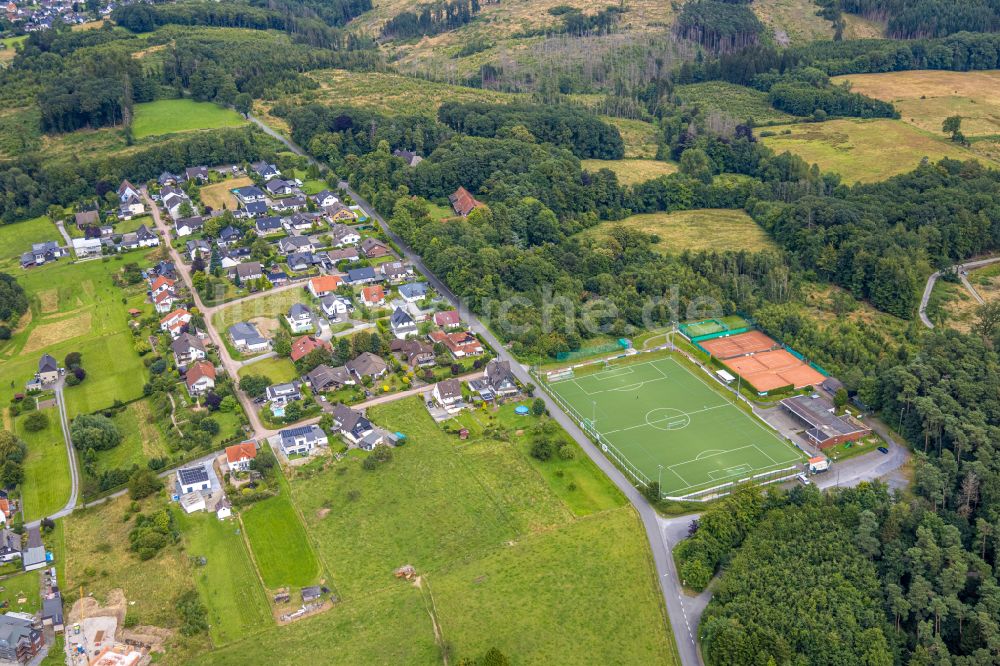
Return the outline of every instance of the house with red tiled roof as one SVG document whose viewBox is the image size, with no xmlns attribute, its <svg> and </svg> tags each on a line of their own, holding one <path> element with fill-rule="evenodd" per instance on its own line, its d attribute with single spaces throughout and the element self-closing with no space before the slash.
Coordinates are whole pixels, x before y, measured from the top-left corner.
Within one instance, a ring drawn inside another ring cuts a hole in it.
<svg viewBox="0 0 1000 666">
<path fill-rule="evenodd" d="M 204 360 L 196 362 L 189 367 L 185 377 L 185 381 L 190 395 L 195 396 L 202 395 L 215 387 L 216 372 L 213 364 Z"/>
<path fill-rule="evenodd" d="M 160 275 L 150 284 L 150 294 L 154 297 L 164 291 L 174 292 L 176 281 Z"/>
<path fill-rule="evenodd" d="M 477 337 L 466 331 L 447 333 L 440 331 L 432 331 L 428 336 L 432 342 L 443 344 L 455 358 L 479 355 L 483 353 L 483 348 Z"/>
<path fill-rule="evenodd" d="M 170 291 L 162 291 L 153 297 L 152 300 L 155 310 L 159 313 L 166 313 L 170 311 L 178 300 L 176 296 Z"/>
<path fill-rule="evenodd" d="M 327 275 L 314 277 L 309 280 L 307 287 L 308 291 L 316 298 L 320 298 L 328 294 L 335 292 L 343 283 L 343 279 L 339 276 Z"/>
<path fill-rule="evenodd" d="M 378 285 L 365 287 L 361 291 L 361 295 L 360 299 L 363 305 L 367 307 L 373 307 L 380 306 L 385 304 L 385 294 L 383 288 Z"/>
<path fill-rule="evenodd" d="M 161 331 L 170 332 L 171 338 L 175 339 L 181 334 L 183 327 L 187 325 L 191 320 L 192 316 L 190 312 L 182 307 L 171 312 L 161 319 L 160 326 Z"/>
<path fill-rule="evenodd" d="M 449 195 L 449 200 L 454 211 L 460 216 L 465 217 L 475 209 L 484 205 L 472 196 L 465 188 L 460 186 L 452 195 Z"/>
<path fill-rule="evenodd" d="M 433 315 L 433 321 L 436 326 L 447 330 L 461 327 L 461 320 L 457 310 L 448 310 L 450 311 L 438 312 Z"/>
<path fill-rule="evenodd" d="M 248 440 L 235 445 L 230 446 L 225 449 L 227 459 L 227 463 L 231 471 L 247 471 L 252 461 L 256 458 L 257 452 L 256 442 Z"/>
<path fill-rule="evenodd" d="M 307 335 L 295 339 L 292 343 L 290 357 L 293 362 L 298 360 L 304 357 L 314 350 L 322 348 L 332 350 L 332 346 L 329 342 L 319 339 L 311 335 Z"/>
</svg>

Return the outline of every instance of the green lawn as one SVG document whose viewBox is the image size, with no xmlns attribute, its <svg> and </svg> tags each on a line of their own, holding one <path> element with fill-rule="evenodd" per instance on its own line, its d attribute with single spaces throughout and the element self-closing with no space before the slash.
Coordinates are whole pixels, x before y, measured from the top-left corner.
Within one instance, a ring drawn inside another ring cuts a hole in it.
<svg viewBox="0 0 1000 666">
<path fill-rule="evenodd" d="M 24 511 L 26 521 L 36 520 L 47 516 L 62 508 L 69 498 L 71 490 L 71 481 L 68 457 L 59 422 L 58 411 L 56 406 L 43 411 L 49 418 L 48 428 L 39 432 L 28 432 L 23 426 L 24 416 L 17 417 L 15 424 L 16 433 L 28 445 L 28 453 L 24 463 L 25 478 L 21 488 Z"/>
<path fill-rule="evenodd" d="M 244 366 L 239 369 L 238 373 L 241 378 L 248 375 L 262 375 L 268 377 L 272 383 L 278 383 L 287 382 L 298 376 L 298 372 L 290 359 L 283 357 L 270 357 Z"/>
<path fill-rule="evenodd" d="M 217 311 L 213 316 L 213 323 L 221 333 L 235 323 L 261 317 L 274 318 L 286 314 L 290 307 L 296 303 L 310 304 L 311 296 L 300 289 L 292 288 L 251 299 L 241 300 Z"/>
<path fill-rule="evenodd" d="M 247 122 L 239 113 L 209 102 L 198 102 L 188 99 L 164 99 L 152 102 L 136 104 L 134 110 L 133 131 L 136 138 L 140 139 L 147 136 L 161 135 L 187 131 L 240 126 Z"/>
<path fill-rule="evenodd" d="M 151 415 L 149 403 L 144 399 L 130 404 L 120 413 L 115 415 L 114 420 L 123 436 L 122 442 L 114 448 L 97 453 L 97 473 L 112 469 L 125 469 L 136 465 L 141 468 L 145 467 L 148 460 L 169 455 L 168 442 L 156 424 L 148 421 Z"/>
<path fill-rule="evenodd" d="M 3 589 L 0 593 L 0 603 L 7 602 L 8 605 L 3 612 L 14 611 L 18 612 L 35 613 L 41 608 L 40 590 L 40 570 L 22 573 L 0 581 L 0 585 Z M 22 598 L 25 603 L 18 603 Z"/>
<path fill-rule="evenodd" d="M 286 586 L 300 587 L 316 583 L 320 574 L 319 566 L 306 533 L 286 493 L 261 501 L 240 513 L 255 558 L 265 585 L 271 589 Z"/>
<path fill-rule="evenodd" d="M 775 433 L 739 409 L 727 396 L 722 396 L 670 357 L 619 366 L 551 384 L 549 388 L 595 431 L 600 432 L 600 441 L 625 460 L 624 466 L 629 473 L 647 482 L 659 482 L 663 493 L 676 496 L 798 463 L 803 456 Z"/>
<path fill-rule="evenodd" d="M 610 160 L 589 159 L 581 161 L 582 168 L 592 172 L 596 172 L 602 169 L 608 169 L 615 173 L 621 185 L 630 185 L 645 182 L 665 175 L 669 175 L 677 171 L 677 164 L 670 162 L 648 159 L 632 159 Z"/>
<path fill-rule="evenodd" d="M 722 209 L 696 209 L 669 213 L 664 212 L 633 215 L 617 221 L 602 223 L 583 232 L 587 236 L 604 239 L 612 228 L 619 226 L 656 235 L 658 240 L 654 247 L 665 252 L 679 253 L 685 250 L 745 250 L 754 251 L 773 249 L 777 246 L 767 233 L 744 210 Z"/>
<path fill-rule="evenodd" d="M 31 219 L 9 224 L 0 225 L 0 268 L 9 271 L 20 271 L 19 257 L 23 253 L 30 250 L 33 243 L 49 241 L 55 241 L 64 246 L 66 242 L 48 217 L 43 216 Z M 68 263 L 69 257 L 59 260 Z"/>
<path fill-rule="evenodd" d="M 126 221 L 120 221 L 114 225 L 115 233 L 120 233 L 122 234 L 136 231 L 140 226 L 145 225 L 149 228 L 152 229 L 155 223 L 150 215 L 142 215 Z"/>
<path fill-rule="evenodd" d="M 214 514 L 199 513 L 182 516 L 179 521 L 183 535 L 185 550 L 189 556 L 206 558 L 205 566 L 196 565 L 194 571 L 195 584 L 208 610 L 208 619 L 213 645 L 219 646 L 260 631 L 272 625 L 270 607 L 239 529 L 239 523 L 234 520 L 219 521 Z"/>
</svg>

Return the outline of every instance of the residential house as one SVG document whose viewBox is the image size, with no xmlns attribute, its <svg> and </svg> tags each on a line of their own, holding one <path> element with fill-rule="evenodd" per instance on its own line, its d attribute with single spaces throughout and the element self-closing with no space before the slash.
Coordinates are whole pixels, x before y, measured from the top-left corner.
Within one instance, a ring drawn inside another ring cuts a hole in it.
<svg viewBox="0 0 1000 666">
<path fill-rule="evenodd" d="M 235 247 L 233 248 L 222 248 L 219 252 L 219 257 L 222 268 L 229 269 L 247 261 L 250 257 L 252 253 L 250 248 L 242 247 Z"/>
<path fill-rule="evenodd" d="M 357 222 L 357 214 L 347 206 L 340 202 L 337 202 L 331 205 L 323 207 L 324 213 L 329 220 L 334 223 L 341 222 L 348 223 Z"/>
<path fill-rule="evenodd" d="M 290 307 L 289 311 L 285 314 L 285 318 L 293 334 L 301 333 L 312 330 L 314 328 L 312 311 L 306 306 L 300 303 L 295 303 Z"/>
<path fill-rule="evenodd" d="M 34 627 L 33 621 L 11 614 L 0 615 L 0 659 L 10 663 L 26 664 L 32 661 L 45 645 L 45 641 L 42 631 Z"/>
<path fill-rule="evenodd" d="M 294 362 L 300 360 L 316 349 L 323 349 L 332 350 L 331 344 L 312 335 L 307 335 L 293 339 L 291 346 L 290 358 Z"/>
<path fill-rule="evenodd" d="M 38 371 L 35 378 L 43 385 L 48 385 L 57 381 L 61 373 L 57 362 L 53 356 L 46 353 L 40 357 L 38 364 Z"/>
<path fill-rule="evenodd" d="M 433 315 L 433 321 L 436 326 L 446 330 L 451 330 L 463 327 L 459 314 L 457 310 L 447 310 L 449 311 L 438 312 Z"/>
<path fill-rule="evenodd" d="M 200 216 L 191 217 L 178 219 L 175 223 L 175 229 L 177 237 L 183 237 L 202 232 L 204 228 L 205 217 Z"/>
<path fill-rule="evenodd" d="M 312 296 L 316 298 L 320 298 L 334 293 L 341 285 L 344 281 L 339 276 L 326 275 L 310 278 L 307 284 L 307 289 Z"/>
<path fill-rule="evenodd" d="M 192 316 L 188 310 L 181 308 L 173 311 L 160 320 L 160 331 L 169 332 L 172 339 L 177 339 L 182 333 L 191 320 Z"/>
<path fill-rule="evenodd" d="M 22 540 L 20 535 L 10 529 L 4 528 L 0 530 L 0 562 L 9 562 L 22 557 L 22 553 L 21 544 Z"/>
<path fill-rule="evenodd" d="M 303 272 L 308 270 L 321 261 L 311 252 L 297 252 L 289 254 L 286 258 L 286 263 L 289 269 L 295 272 Z"/>
<path fill-rule="evenodd" d="M 128 250 L 158 246 L 160 241 L 158 235 L 153 232 L 143 223 L 135 232 L 123 234 L 120 246 L 123 249 Z"/>
<path fill-rule="evenodd" d="M 332 415 L 333 422 L 337 429 L 337 433 L 341 435 L 349 442 L 358 446 L 366 437 L 374 432 L 374 428 L 370 421 L 360 412 L 342 404 L 337 404 L 334 409 Z"/>
<path fill-rule="evenodd" d="M 141 198 L 141 191 L 133 185 L 127 180 L 123 180 L 118 189 L 117 192 L 120 202 L 124 203 L 133 198 Z"/>
<path fill-rule="evenodd" d="M 171 345 L 171 349 L 174 355 L 176 365 L 180 368 L 186 367 L 189 363 L 207 358 L 207 352 L 203 342 L 198 336 L 187 333 L 180 333 Z"/>
<path fill-rule="evenodd" d="M 286 229 L 293 231 L 305 232 L 311 230 L 320 218 L 318 214 L 302 212 L 297 212 L 292 215 L 282 219 L 282 222 Z"/>
<path fill-rule="evenodd" d="M 263 200 L 244 202 L 238 215 L 245 218 L 252 218 L 264 215 L 266 214 L 268 209 L 266 201 Z"/>
<path fill-rule="evenodd" d="M 393 284 L 396 284 L 404 281 L 408 278 L 413 275 L 412 267 L 400 261 L 390 261 L 380 264 L 377 268 L 377 273 L 385 280 Z"/>
<path fill-rule="evenodd" d="M 301 588 L 301 598 L 303 604 L 308 604 L 320 598 L 322 594 L 322 588 L 319 586 L 310 586 Z"/>
<path fill-rule="evenodd" d="M 163 275 L 158 275 L 150 284 L 149 292 L 151 296 L 156 296 L 163 292 L 176 293 L 176 280 Z"/>
<path fill-rule="evenodd" d="M 169 279 L 176 280 L 176 267 L 172 261 L 160 261 L 147 271 L 147 275 L 165 277 Z"/>
<path fill-rule="evenodd" d="M 392 152 L 393 156 L 402 159 L 408 167 L 414 167 L 424 159 L 413 151 L 398 149 Z"/>
<path fill-rule="evenodd" d="M 73 238 L 72 243 L 74 253 L 78 259 L 101 255 L 103 246 L 100 238 Z"/>
<path fill-rule="evenodd" d="M 264 188 L 270 195 L 277 196 L 282 196 L 291 195 L 293 192 L 293 184 L 279 178 L 274 178 L 267 181 Z"/>
<path fill-rule="evenodd" d="M 360 250 L 367 258 L 372 259 L 390 255 L 391 251 L 383 242 L 373 237 L 368 237 L 363 240 L 360 245 Z"/>
<path fill-rule="evenodd" d="M 379 285 L 362 288 L 360 297 L 361 303 L 365 306 L 371 308 L 384 306 L 386 299 L 384 289 Z"/>
<path fill-rule="evenodd" d="M 57 586 L 52 585 L 49 593 L 43 595 L 42 602 L 41 618 L 43 626 L 51 626 L 54 633 L 61 633 L 64 629 L 64 622 L 63 603 L 60 591 Z"/>
<path fill-rule="evenodd" d="M 263 161 L 251 163 L 252 170 L 265 180 L 271 180 L 269 179 L 280 177 L 281 173 L 275 165 Z"/>
<path fill-rule="evenodd" d="M 75 213 L 75 223 L 78 228 L 82 228 L 86 226 L 95 226 L 99 224 L 99 214 L 97 210 L 88 210 Z"/>
<path fill-rule="evenodd" d="M 339 198 L 335 194 L 328 190 L 324 190 L 310 197 L 310 198 L 319 208 L 325 208 L 333 205 L 339 202 Z"/>
<path fill-rule="evenodd" d="M 258 218 L 255 222 L 255 230 L 258 235 L 265 236 L 281 233 L 283 227 L 280 218 L 272 216 Z"/>
<path fill-rule="evenodd" d="M 495 359 L 491 359 L 486 365 L 483 378 L 493 393 L 501 397 L 517 394 L 519 390 L 516 380 L 511 370 L 509 361 Z"/>
<path fill-rule="evenodd" d="M 281 254 L 286 255 L 298 252 L 311 252 L 315 251 L 315 247 L 308 237 L 301 236 L 293 236 L 284 238 L 278 241 L 278 249 Z"/>
<path fill-rule="evenodd" d="M 362 267 L 347 271 L 346 277 L 346 281 L 353 285 L 371 284 L 378 281 L 378 276 L 373 268 L 369 267 Z"/>
<path fill-rule="evenodd" d="M 145 214 L 145 206 L 142 201 L 138 196 L 134 196 L 120 204 L 117 216 L 120 220 L 130 220 L 137 216 Z"/>
<path fill-rule="evenodd" d="M 167 186 L 175 186 L 179 180 L 178 176 L 167 171 L 162 172 L 157 180 L 158 184 L 161 188 Z"/>
<path fill-rule="evenodd" d="M 289 281 L 289 277 L 287 273 L 282 270 L 276 264 L 269 269 L 266 275 L 269 282 L 275 287 L 283 285 Z"/>
<path fill-rule="evenodd" d="M 404 284 L 398 287 L 398 291 L 401 298 L 407 303 L 415 303 L 422 300 L 428 296 L 428 287 L 426 283 L 422 282 L 412 283 Z"/>
<path fill-rule="evenodd" d="M 209 172 L 207 166 L 196 166 L 194 167 L 189 167 L 185 169 L 184 177 L 186 181 L 194 180 L 200 183 L 207 183 L 209 180 Z"/>
<path fill-rule="evenodd" d="M 45 547 L 41 537 L 39 526 L 37 526 L 27 528 L 27 541 L 26 548 L 22 554 L 22 566 L 25 571 L 30 571 L 39 569 L 47 566 L 48 560 Z M 2 647 L 0 647 L 0 653 L 2 653 Z M 10 616 L 0 616 L 1 618 Z"/>
<path fill-rule="evenodd" d="M 252 203 L 265 202 L 266 198 L 266 194 L 259 188 L 252 185 L 235 188 L 232 192 L 237 199 L 244 205 Z"/>
<path fill-rule="evenodd" d="M 276 199 L 271 202 L 271 207 L 278 212 L 289 212 L 304 209 L 307 205 L 305 198 L 302 196 L 293 196 L 285 198 Z"/>
<path fill-rule="evenodd" d="M 173 291 L 165 290 L 151 297 L 151 300 L 157 313 L 163 314 L 171 311 L 179 300 Z"/>
<path fill-rule="evenodd" d="M 250 463 L 257 457 L 257 446 L 254 441 L 249 440 L 234 445 L 228 446 L 225 450 L 228 466 L 230 471 L 246 471 L 250 469 Z"/>
<path fill-rule="evenodd" d="M 353 309 L 350 299 L 345 296 L 334 294 L 330 294 L 323 297 L 320 301 L 320 307 L 325 316 L 333 320 L 337 320 L 348 315 Z"/>
<path fill-rule="evenodd" d="M 316 393 L 339 389 L 345 386 L 351 386 L 356 384 L 355 378 L 346 366 L 333 367 L 323 364 L 321 364 L 305 375 L 304 378 L 311 390 Z"/>
<path fill-rule="evenodd" d="M 396 308 L 391 315 L 389 323 L 390 329 L 393 334 L 396 338 L 401 340 L 407 338 L 408 336 L 417 334 L 417 326 L 413 318 L 401 308 Z"/>
<path fill-rule="evenodd" d="M 387 363 L 380 357 L 370 352 L 364 352 L 357 357 L 346 364 L 346 367 L 357 376 L 361 381 L 367 377 L 377 379 L 385 375 L 388 369 Z"/>
<path fill-rule="evenodd" d="M 332 245 L 336 248 L 341 248 L 350 245 L 356 245 L 361 239 L 360 234 L 352 227 L 337 223 L 331 226 L 330 233 Z"/>
<path fill-rule="evenodd" d="M 176 482 L 179 495 L 186 495 L 194 492 L 207 491 L 211 489 L 211 480 L 205 465 L 198 465 L 179 469 L 176 471 Z"/>
<path fill-rule="evenodd" d="M 433 346 L 429 343 L 411 338 L 404 340 L 393 340 L 390 344 L 390 351 L 412 368 L 419 367 L 428 367 L 435 364 L 435 356 Z"/>
<path fill-rule="evenodd" d="M 281 430 L 278 434 L 279 447 L 284 456 L 297 455 L 307 455 L 319 446 L 327 446 L 329 441 L 325 432 L 317 424 Z"/>
<path fill-rule="evenodd" d="M 199 256 L 206 260 L 210 258 L 212 253 L 212 248 L 208 241 L 201 239 L 195 240 L 187 241 L 186 245 L 186 249 L 192 261 L 193 261 Z"/>
<path fill-rule="evenodd" d="M 342 261 L 354 262 L 359 260 L 360 256 L 356 247 L 349 246 L 344 248 L 332 250 L 326 253 L 331 264 L 336 264 Z"/>
<path fill-rule="evenodd" d="M 216 243 L 221 248 L 227 248 L 237 244 L 242 241 L 244 235 L 242 231 L 232 226 L 227 226 L 220 231 Z"/>
<path fill-rule="evenodd" d="M 249 322 L 240 322 L 229 327 L 227 333 L 238 350 L 250 352 L 260 352 L 269 349 L 269 341 L 263 337 L 255 325 Z"/>
<path fill-rule="evenodd" d="M 450 378 L 437 383 L 432 391 L 433 398 L 440 406 L 450 411 L 456 410 L 462 406 L 462 384 L 460 379 Z"/>
<path fill-rule="evenodd" d="M 294 401 L 300 401 L 302 397 L 297 380 L 294 382 L 284 383 L 271 385 L 266 388 L 265 395 L 267 401 L 273 407 L 282 408 Z"/>
<path fill-rule="evenodd" d="M 475 209 L 484 205 L 474 198 L 465 188 L 460 186 L 452 195 L 449 195 L 449 200 L 454 211 L 460 216 L 465 217 Z"/>
<path fill-rule="evenodd" d="M 206 360 L 199 360 L 190 365 L 187 369 L 185 375 L 185 380 L 189 394 L 193 396 L 203 395 L 215 387 L 216 372 L 214 365 L 210 362 Z"/>
<path fill-rule="evenodd" d="M 161 197 L 161 204 L 170 217 L 175 220 L 181 217 L 181 211 L 185 204 L 191 204 L 189 197 L 183 192 L 178 190 Z"/>
<path fill-rule="evenodd" d="M 231 280 L 240 284 L 244 284 L 248 281 L 257 280 L 263 277 L 263 269 L 260 262 L 246 262 L 227 268 L 227 275 Z"/>
<path fill-rule="evenodd" d="M 21 257 L 21 264 L 22 268 L 26 268 L 34 266 L 39 266 L 54 261 L 69 254 L 68 249 L 62 247 L 53 241 L 38 243 L 33 243 L 31 251 L 24 253 Z"/>
<path fill-rule="evenodd" d="M 455 358 L 461 358 L 469 356 L 479 355 L 483 353 L 483 348 L 477 337 L 467 331 L 448 333 L 440 331 L 432 331 L 429 335 L 431 342 L 443 344 Z"/>
</svg>

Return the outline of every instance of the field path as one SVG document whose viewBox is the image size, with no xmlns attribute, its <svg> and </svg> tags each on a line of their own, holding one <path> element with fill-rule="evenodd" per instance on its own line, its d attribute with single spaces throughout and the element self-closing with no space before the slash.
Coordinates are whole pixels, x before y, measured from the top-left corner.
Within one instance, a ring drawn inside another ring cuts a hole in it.
<svg viewBox="0 0 1000 666">
<path fill-rule="evenodd" d="M 54 388 L 61 428 L 67 452 L 70 467 L 71 479 L 71 491 L 70 496 L 63 508 L 47 517 L 53 519 L 69 515 L 74 509 L 78 501 L 79 485 L 79 476 L 78 462 L 73 447 L 70 435 L 69 420 L 67 415 L 63 393 L 64 380 L 61 376 Z M 40 525 L 40 519 L 26 524 L 25 527 L 35 527 Z"/>
<path fill-rule="evenodd" d="M 950 269 L 955 271 L 960 277 L 963 283 L 972 295 L 979 303 L 983 303 L 982 299 L 969 282 L 963 273 L 968 270 L 985 266 L 993 263 L 1000 262 L 1000 256 L 995 256 L 955 265 Z M 942 271 L 936 271 L 928 277 L 919 307 L 919 315 L 922 322 L 927 328 L 933 329 L 934 325 L 927 316 L 926 311 L 933 288 L 936 282 L 942 275 Z"/>
</svg>

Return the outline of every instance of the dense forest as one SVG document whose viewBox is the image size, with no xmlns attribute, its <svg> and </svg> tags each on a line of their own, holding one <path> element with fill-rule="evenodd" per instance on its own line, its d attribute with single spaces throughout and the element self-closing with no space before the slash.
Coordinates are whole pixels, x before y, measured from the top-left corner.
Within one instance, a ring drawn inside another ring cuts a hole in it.
<svg viewBox="0 0 1000 666">
<path fill-rule="evenodd" d="M 924 37 L 940 37 L 963 31 L 976 32 L 994 32 L 1000 29 L 1000 4 L 993 0 L 839 0 L 843 11 L 863 16 L 870 19 L 887 22 L 887 35 L 894 38 L 905 39 Z"/>
<path fill-rule="evenodd" d="M 390 19 L 383 27 L 381 33 L 384 38 L 408 39 L 419 36 L 432 35 L 457 28 L 472 21 L 482 8 L 479 0 L 452 0 L 448 2 L 420 7 L 418 11 L 405 11 Z"/>
<path fill-rule="evenodd" d="M 764 27 L 751 8 L 749 0 L 693 0 L 684 3 L 677 21 L 676 30 L 679 35 L 696 42 L 713 52 L 734 52 L 759 43 L 764 33 Z"/>
</svg>

